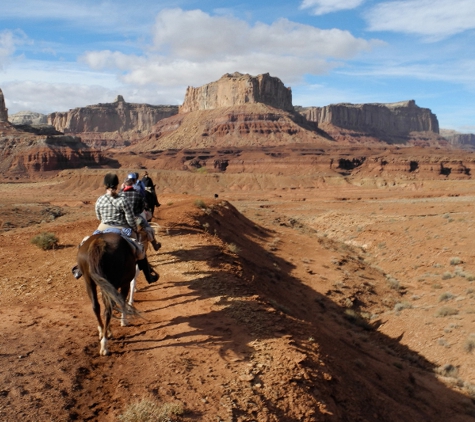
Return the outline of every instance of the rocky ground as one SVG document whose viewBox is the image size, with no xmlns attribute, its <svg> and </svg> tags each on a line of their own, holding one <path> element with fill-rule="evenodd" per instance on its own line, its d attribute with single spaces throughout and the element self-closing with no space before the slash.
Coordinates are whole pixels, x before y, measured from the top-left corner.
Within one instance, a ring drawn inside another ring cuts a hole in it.
<svg viewBox="0 0 475 422">
<path fill-rule="evenodd" d="M 163 248 L 148 255 L 161 277 L 158 283 L 148 286 L 140 274 L 135 304 L 143 316 L 124 328 L 115 319 L 109 357 L 100 357 L 95 318 L 82 283 L 70 274 L 79 241 L 96 227 L 93 206 L 101 191 L 102 170 L 76 170 L 35 183 L 0 183 L 1 252 L 0 269 L 0 420 L 47 421 L 97 420 L 114 422 L 131 404 L 146 398 L 179 405 L 184 411 L 176 420 L 193 421 L 467 421 L 475 419 L 475 371 L 473 355 L 475 348 L 475 290 L 473 180 L 438 180 L 371 184 L 349 178 L 321 179 L 311 189 L 276 180 L 266 186 L 265 177 L 240 175 L 208 185 L 208 178 L 180 172 L 155 172 L 161 206 L 154 217 Z M 29 242 L 36 234 L 47 231 L 59 237 L 58 248 L 45 252 Z"/>
</svg>

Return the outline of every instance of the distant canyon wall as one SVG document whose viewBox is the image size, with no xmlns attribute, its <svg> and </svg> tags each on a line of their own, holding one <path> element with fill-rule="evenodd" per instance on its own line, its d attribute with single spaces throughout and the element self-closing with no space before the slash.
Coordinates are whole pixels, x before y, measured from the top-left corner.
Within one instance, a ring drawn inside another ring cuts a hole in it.
<svg viewBox="0 0 475 422">
<path fill-rule="evenodd" d="M 465 133 L 454 133 L 449 135 L 443 134 L 444 138 L 446 138 L 451 145 L 457 147 L 471 147 L 471 148 L 475 147 L 475 134 Z"/>
<path fill-rule="evenodd" d="M 78 134 L 88 132 L 94 133 L 115 132 L 121 133 L 131 131 L 138 133 L 147 132 L 161 119 L 177 114 L 178 110 L 178 106 L 158 106 L 143 104 L 127 103 L 120 94 L 113 103 L 102 103 L 85 107 L 77 108 L 64 112 L 56 112 L 48 115 L 48 124 L 53 125 L 59 132 Z"/>
<path fill-rule="evenodd" d="M 48 119 L 47 115 L 35 112 L 29 111 L 21 111 L 9 116 L 8 119 L 12 124 L 17 125 L 38 125 L 47 124 Z"/>
<path fill-rule="evenodd" d="M 304 115 L 309 121 L 316 122 L 321 128 L 328 124 L 338 127 L 356 131 L 373 132 L 380 132 L 394 134 L 408 134 L 411 132 L 428 132 L 439 133 L 439 124 L 436 115 L 432 113 L 430 109 L 417 107 L 414 100 L 385 104 L 350 104 L 346 103 L 334 104 L 322 107 L 301 107 L 296 110 Z"/>
<path fill-rule="evenodd" d="M 267 73 L 256 76 L 234 72 L 236 73 L 223 75 L 219 80 L 197 88 L 192 87 L 188 87 L 186 93 L 184 101 L 178 112 L 183 113 L 202 110 L 207 110 L 258 103 L 262 103 L 286 111 L 294 112 L 291 89 L 286 87 L 279 78 L 273 77 Z"/>
</svg>

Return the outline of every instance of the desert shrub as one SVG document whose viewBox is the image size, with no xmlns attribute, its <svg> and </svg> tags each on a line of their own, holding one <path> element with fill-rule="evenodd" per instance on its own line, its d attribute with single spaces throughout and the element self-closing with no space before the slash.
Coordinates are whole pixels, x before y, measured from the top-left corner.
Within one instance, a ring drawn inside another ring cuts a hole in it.
<svg viewBox="0 0 475 422">
<path fill-rule="evenodd" d="M 404 301 L 405 302 L 400 302 L 395 304 L 394 309 L 397 312 L 401 311 L 405 309 L 409 309 L 413 307 L 411 303 Z"/>
<path fill-rule="evenodd" d="M 197 199 L 194 201 L 194 205 L 198 208 L 204 209 L 206 208 L 206 204 L 205 203 L 202 199 Z"/>
<path fill-rule="evenodd" d="M 474 276 L 471 274 L 467 274 L 466 277 L 468 281 L 473 281 L 475 280 L 475 276 Z"/>
<path fill-rule="evenodd" d="M 456 378 L 458 374 L 458 368 L 451 364 L 446 364 L 436 369 L 436 372 L 440 375 L 444 376 L 445 377 L 449 377 Z"/>
<path fill-rule="evenodd" d="M 401 287 L 399 281 L 393 277 L 389 276 L 387 276 L 387 281 L 388 283 L 390 288 L 399 291 Z"/>
<path fill-rule="evenodd" d="M 443 317 L 447 316 L 456 315 L 458 314 L 458 310 L 454 308 L 450 307 L 442 307 L 436 312 L 435 316 L 438 317 Z"/>
<path fill-rule="evenodd" d="M 458 265 L 463 262 L 462 261 L 461 258 L 457 257 L 451 257 L 449 263 L 450 261 L 450 265 Z"/>
<path fill-rule="evenodd" d="M 49 250 L 54 248 L 57 247 L 59 240 L 54 234 L 55 233 L 46 232 L 42 232 L 31 239 L 31 243 L 44 250 Z"/>
<path fill-rule="evenodd" d="M 237 245 L 233 243 L 228 243 L 227 246 L 228 250 L 233 253 L 238 254 L 241 250 Z"/>
<path fill-rule="evenodd" d="M 467 339 L 465 342 L 464 346 L 465 352 L 466 350 L 469 354 L 470 353 L 474 350 L 475 350 L 475 334 L 472 333 Z"/>
<path fill-rule="evenodd" d="M 451 279 L 453 277 L 452 273 L 448 272 L 444 272 L 443 276 L 442 274 L 442 279 L 444 280 Z"/>
<path fill-rule="evenodd" d="M 362 314 L 352 309 L 346 309 L 343 314 L 344 318 L 351 322 L 352 323 L 364 329 L 365 330 L 369 331 L 373 329 L 372 325 L 368 322 Z"/>
<path fill-rule="evenodd" d="M 161 404 L 152 398 L 145 398 L 140 401 L 129 405 L 125 411 L 125 412 L 118 416 L 118 420 L 122 422 L 168 422 L 172 420 L 173 416 L 179 416 L 184 414 L 184 408 L 182 403 L 178 402 Z"/>
<path fill-rule="evenodd" d="M 455 297 L 456 296 L 449 292 L 445 292 L 439 296 L 439 302 L 444 301 L 451 299 Z"/>
</svg>

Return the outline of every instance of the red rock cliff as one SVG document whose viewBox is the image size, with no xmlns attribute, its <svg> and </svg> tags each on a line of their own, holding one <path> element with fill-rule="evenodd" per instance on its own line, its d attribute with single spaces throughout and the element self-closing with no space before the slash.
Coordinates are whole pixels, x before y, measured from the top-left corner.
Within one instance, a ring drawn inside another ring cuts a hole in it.
<svg viewBox="0 0 475 422">
<path fill-rule="evenodd" d="M 342 128 L 358 131 L 373 132 L 383 132 L 393 134 L 408 134 L 411 132 L 428 132 L 439 133 L 439 126 L 437 118 L 430 109 L 418 107 L 413 100 L 384 104 L 372 103 L 374 104 L 350 104 L 346 103 L 329 105 L 324 107 L 308 107 L 299 109 L 299 112 L 305 116 L 307 120 L 315 122 L 320 126 L 324 126 L 328 124 Z"/>
<path fill-rule="evenodd" d="M 184 102 L 178 112 L 184 113 L 201 110 L 206 110 L 257 103 L 261 103 L 290 112 L 294 111 L 292 103 L 292 96 L 291 89 L 284 86 L 281 80 L 275 77 L 271 77 L 268 73 L 259 75 L 255 77 L 248 74 L 236 73 L 223 75 L 219 80 L 197 88 L 192 87 L 188 87 L 186 93 Z"/>
</svg>

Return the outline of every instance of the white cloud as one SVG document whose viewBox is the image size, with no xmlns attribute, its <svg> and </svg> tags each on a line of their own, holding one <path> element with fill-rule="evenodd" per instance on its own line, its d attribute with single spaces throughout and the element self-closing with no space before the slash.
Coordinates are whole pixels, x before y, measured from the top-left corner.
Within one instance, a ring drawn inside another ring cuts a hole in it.
<svg viewBox="0 0 475 422">
<path fill-rule="evenodd" d="M 471 0 L 406 0 L 404 1 L 391 1 L 382 3 L 377 5 L 366 14 L 366 18 L 371 31 L 389 31 L 420 35 L 431 41 L 436 41 L 458 33 L 475 28 L 475 1 Z"/>
<path fill-rule="evenodd" d="M 184 58 L 196 61 L 233 56 L 241 56 L 250 52 L 256 52 L 279 55 L 334 58 L 350 58 L 362 51 L 368 50 L 373 46 L 374 42 L 355 37 L 347 31 L 336 29 L 323 30 L 312 26 L 293 22 L 283 18 L 278 20 L 270 25 L 258 22 L 252 27 L 247 22 L 228 16 L 212 16 L 200 10 L 186 11 L 179 9 L 166 9 L 159 13 L 154 30 L 154 50 L 165 51 L 175 57 Z"/>
<path fill-rule="evenodd" d="M 381 44 L 379 41 L 356 38 L 347 31 L 336 29 L 325 30 L 281 19 L 272 24 L 256 23 L 253 27 L 244 21 L 228 16 L 212 16 L 199 10 L 185 11 L 178 9 L 165 9 L 158 14 L 154 31 L 154 43 L 143 56 L 129 55 L 108 50 L 87 52 L 80 59 L 94 69 L 116 69 L 122 82 L 139 86 L 147 84 L 185 86 L 189 84 L 196 86 L 215 80 L 225 73 L 237 71 L 250 74 L 268 73 L 279 76 L 286 84 L 301 80 L 305 74 L 322 74 L 341 64 L 335 60 L 351 59 L 360 53 Z"/>
<path fill-rule="evenodd" d="M 5 64 L 9 63 L 11 58 L 15 51 L 17 46 L 25 43 L 29 42 L 26 36 L 23 32 L 19 30 L 13 31 L 8 30 L 0 31 L 0 71 L 4 68 Z"/>
<path fill-rule="evenodd" d="M 312 9 L 312 13 L 315 15 L 321 15 L 338 11 L 345 10 L 353 9 L 357 7 L 362 4 L 366 0 L 303 0 L 300 6 L 301 9 Z"/>
<path fill-rule="evenodd" d="M 4 94 L 7 108 L 9 109 L 9 114 L 13 114 L 19 111 L 33 111 L 48 114 L 54 111 L 67 111 L 72 103 L 76 106 L 84 106 L 101 102 L 112 102 L 115 97 L 113 92 L 106 88 L 100 86 L 76 84 L 54 83 L 26 81 L 8 83 L 2 87 Z"/>
</svg>

